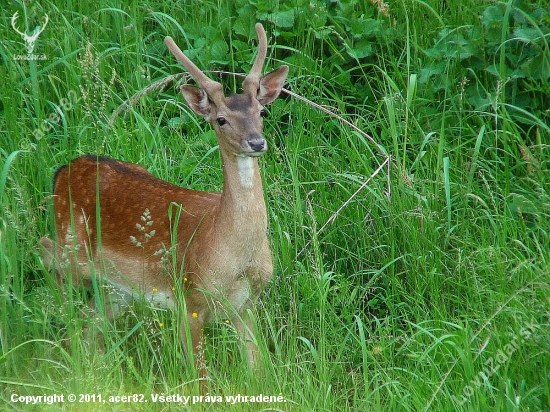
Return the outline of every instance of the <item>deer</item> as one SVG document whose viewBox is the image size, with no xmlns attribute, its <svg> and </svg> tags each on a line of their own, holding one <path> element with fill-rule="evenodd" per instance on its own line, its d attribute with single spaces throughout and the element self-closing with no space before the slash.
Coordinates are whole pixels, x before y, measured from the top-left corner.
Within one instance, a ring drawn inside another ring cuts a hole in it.
<svg viewBox="0 0 550 412">
<path fill-rule="evenodd" d="M 230 307 L 233 325 L 243 339 L 243 359 L 255 370 L 259 365 L 259 350 L 254 338 L 256 332 L 250 314 L 262 290 L 273 274 L 272 256 L 267 234 L 268 220 L 258 160 L 269 148 L 263 133 L 263 119 L 266 115 L 265 107 L 277 99 L 287 78 L 288 66 L 283 65 L 262 77 L 262 72 L 267 52 L 267 37 L 262 25 L 257 22 L 258 52 L 250 71 L 243 81 L 241 94 L 225 95 L 221 84 L 209 78 L 182 52 L 171 37 L 165 37 L 166 47 L 199 85 L 182 85 L 180 90 L 190 109 L 210 123 L 216 134 L 222 163 L 223 189 L 221 193 L 199 191 L 180 187 L 155 177 L 140 165 L 97 155 L 84 155 L 59 168 L 53 176 L 53 206 L 56 238 L 43 237 L 40 241 L 44 265 L 55 269 L 57 281 L 62 286 L 70 276 L 73 284 L 92 289 L 94 281 L 114 287 L 124 299 L 105 298 L 104 308 L 107 319 L 112 320 L 128 300 L 140 297 L 159 307 L 182 310 L 180 333 L 184 351 L 190 360 L 188 348 L 192 348 L 195 369 L 201 383 L 209 381 L 203 346 L 205 325 L 215 318 L 220 307 Z"/>
</svg>

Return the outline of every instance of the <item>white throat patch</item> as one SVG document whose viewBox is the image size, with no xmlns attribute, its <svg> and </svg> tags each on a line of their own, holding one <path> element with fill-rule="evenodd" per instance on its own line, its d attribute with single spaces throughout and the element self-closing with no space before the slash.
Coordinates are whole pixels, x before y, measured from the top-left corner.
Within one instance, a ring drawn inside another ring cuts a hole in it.
<svg viewBox="0 0 550 412">
<path fill-rule="evenodd" d="M 237 161 L 239 170 L 239 174 L 241 185 L 245 188 L 249 189 L 253 188 L 254 182 L 254 174 L 253 159 L 248 156 L 238 156 Z"/>
</svg>

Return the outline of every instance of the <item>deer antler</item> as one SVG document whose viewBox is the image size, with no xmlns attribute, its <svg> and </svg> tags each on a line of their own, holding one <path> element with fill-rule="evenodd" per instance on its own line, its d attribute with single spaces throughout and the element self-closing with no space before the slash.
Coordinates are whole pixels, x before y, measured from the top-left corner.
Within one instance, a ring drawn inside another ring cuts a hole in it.
<svg viewBox="0 0 550 412">
<path fill-rule="evenodd" d="M 263 27 L 260 23 L 255 24 L 255 29 L 258 37 L 259 43 L 258 53 L 249 74 L 248 75 L 243 82 L 243 89 L 245 93 L 255 95 L 258 91 L 259 86 L 259 82 L 261 77 L 263 66 L 266 58 L 267 52 L 267 39 L 265 31 Z"/>
<path fill-rule="evenodd" d="M 165 44 L 174 56 L 188 71 L 206 93 L 215 101 L 219 96 L 223 97 L 223 89 L 221 84 L 210 79 L 186 56 L 184 54 L 176 44 L 171 37 L 167 36 L 165 39 Z"/>
<path fill-rule="evenodd" d="M 165 44 L 178 61 L 186 68 L 191 75 L 214 101 L 220 95 L 224 96 L 221 84 L 210 79 L 181 51 L 171 37 L 167 36 L 165 39 Z M 243 82 L 243 89 L 246 94 L 255 95 L 257 94 L 263 67 L 267 53 L 267 39 L 265 31 L 261 23 L 256 23 L 255 28 L 259 42 L 258 53 L 249 74 L 248 74 Z"/>
</svg>

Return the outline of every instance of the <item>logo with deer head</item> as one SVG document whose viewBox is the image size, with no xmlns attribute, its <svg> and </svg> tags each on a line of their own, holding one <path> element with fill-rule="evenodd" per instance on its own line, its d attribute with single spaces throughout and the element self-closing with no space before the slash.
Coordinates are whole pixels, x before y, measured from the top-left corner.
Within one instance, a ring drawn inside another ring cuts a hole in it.
<svg viewBox="0 0 550 412">
<path fill-rule="evenodd" d="M 23 39 L 26 44 L 26 48 L 28 55 L 32 55 L 34 48 L 35 43 L 38 37 L 45 28 L 49 20 L 47 15 L 44 15 L 43 24 L 35 27 L 28 35 L 26 31 L 21 31 L 16 27 L 16 23 L 19 16 L 17 11 L 13 16 L 11 20 L 12 27 L 17 33 L 21 35 Z"/>
</svg>

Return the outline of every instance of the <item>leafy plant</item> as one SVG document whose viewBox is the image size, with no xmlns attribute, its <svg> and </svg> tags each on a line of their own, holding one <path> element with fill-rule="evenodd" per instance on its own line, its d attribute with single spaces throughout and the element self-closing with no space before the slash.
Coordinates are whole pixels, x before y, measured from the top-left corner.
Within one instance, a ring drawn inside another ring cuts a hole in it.
<svg viewBox="0 0 550 412">
<path fill-rule="evenodd" d="M 0 404 L 5 409 L 25 408 L 11 403 L 11 395 L 78 394 L 127 395 L 131 393 L 192 395 L 192 377 L 180 343 L 176 314 L 136 304 L 113 323 L 82 319 L 88 295 L 59 287 L 38 258 L 38 239 L 54 230 L 50 196 L 54 170 L 83 153 L 96 153 L 138 163 L 163 180 L 201 190 L 220 190 L 222 185 L 216 138 L 208 126 L 192 115 L 174 87 L 167 88 L 166 76 L 185 75 L 164 47 L 163 37 L 170 34 L 201 68 L 241 73 L 249 70 L 255 45 L 254 23 L 261 20 L 269 35 L 268 65 L 290 65 L 288 89 L 338 114 L 373 137 L 381 150 L 360 134 L 295 97 L 284 96 L 270 107 L 264 130 L 271 150 L 261 160 L 276 275 L 263 295 L 257 316 L 264 367 L 262 378 L 244 369 L 238 359 L 232 328 L 221 321 L 204 345 L 212 365 L 211 394 L 282 395 L 286 401 L 272 405 L 232 405 L 235 410 L 277 409 L 288 411 L 549 410 L 550 404 L 548 317 L 550 310 L 550 159 L 547 1 L 412 0 L 406 2 L 289 0 L 175 2 L 171 0 L 131 0 L 116 8 L 110 1 L 63 2 L 28 0 L 0 8 L 0 238 Z M 46 61 L 25 61 L 13 57 L 25 52 L 25 44 L 9 23 L 16 10 L 23 16 L 26 7 L 28 28 L 48 14 L 50 22 L 35 44 L 35 53 L 47 55 Z M 494 374 L 482 378 L 490 359 L 496 359 L 511 341 L 519 344 Z M 106 338 L 104 351 L 94 350 L 95 342 L 82 336 L 85 326 L 101 329 Z M 151 402 L 118 407 L 157 411 L 174 406 Z M 52 404 L 50 410 L 98 409 L 99 405 Z M 132 96 L 132 108 L 109 123 L 113 111 Z M 368 180 L 382 162 L 380 152 L 390 155 L 389 168 Z M 230 90 L 240 88 L 240 80 L 226 74 L 222 80 Z M 526 324 L 532 325 L 530 339 L 520 339 Z"/>
<path fill-rule="evenodd" d="M 425 54 L 431 59 L 420 69 L 419 84 L 430 84 L 432 92 L 440 94 L 444 90 L 454 89 L 458 84 L 468 85 L 463 89 L 465 100 L 476 110 L 485 110 L 493 106 L 505 107 L 511 116 L 527 128 L 532 125 L 539 127 L 548 123 L 550 116 L 547 109 L 550 102 L 550 51 L 549 47 L 550 35 L 550 11 L 546 8 L 533 8 L 516 1 L 511 1 L 506 4 L 498 3 L 487 7 L 481 15 L 481 25 L 471 25 L 451 28 L 447 27 L 441 30 L 433 47 L 426 49 Z M 499 86 L 488 90 L 481 84 L 493 84 Z"/>
</svg>

